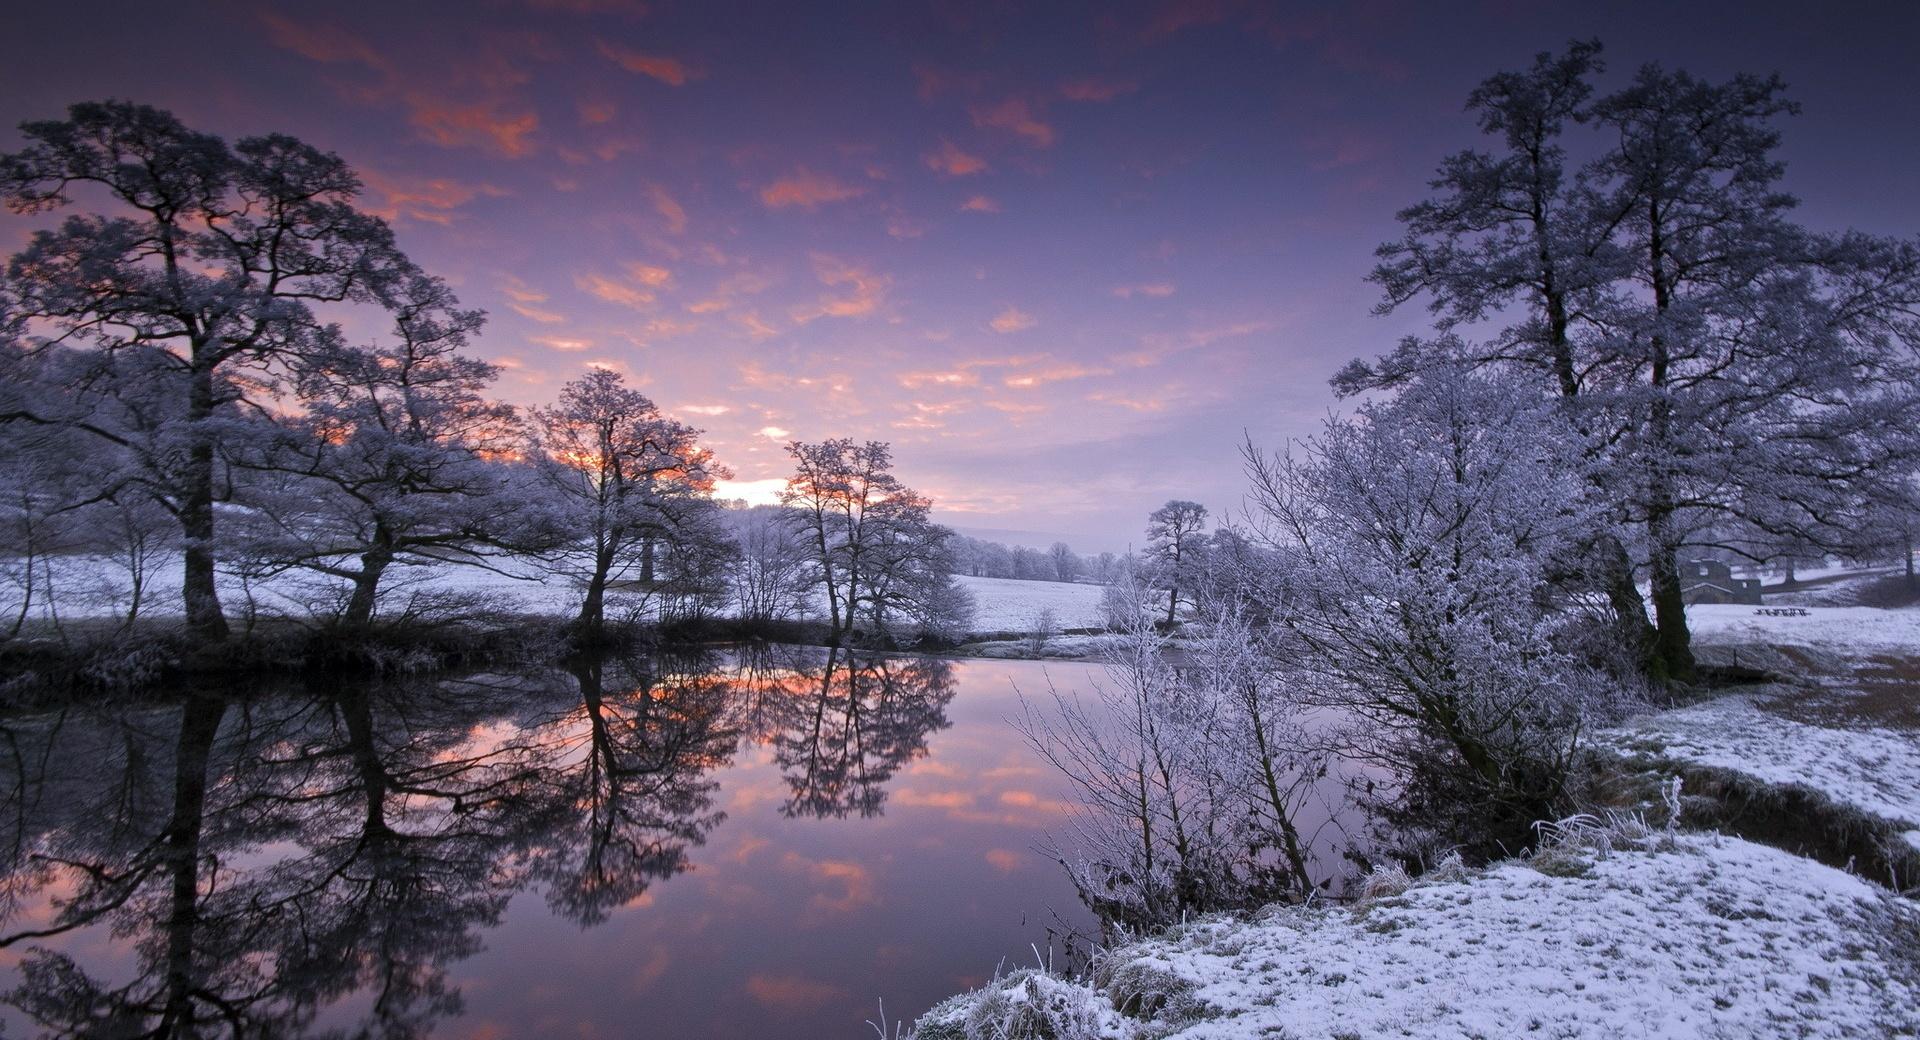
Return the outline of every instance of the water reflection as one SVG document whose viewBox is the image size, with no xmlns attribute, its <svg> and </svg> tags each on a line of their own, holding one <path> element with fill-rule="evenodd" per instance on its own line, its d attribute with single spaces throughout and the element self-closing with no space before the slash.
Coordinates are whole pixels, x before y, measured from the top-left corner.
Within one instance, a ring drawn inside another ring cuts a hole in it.
<svg viewBox="0 0 1920 1040">
<path fill-rule="evenodd" d="M 164 702 L 17 713 L 0 720 L 0 843 L 0 945 L 19 978 L 5 1000 L 48 1036 L 421 1036 L 463 1008 L 449 967 L 477 952 L 517 892 L 538 892 L 554 915 L 586 927 L 647 899 L 650 888 L 683 872 L 726 814 L 715 806 L 721 775 L 747 747 L 768 749 L 789 794 L 779 811 L 787 818 L 870 818 L 882 812 L 888 782 L 946 726 L 954 669 L 945 662 L 776 647 L 736 662 L 701 657 L 579 661 L 564 669 L 429 682 L 348 682 L 288 689 L 188 693 Z"/>
</svg>

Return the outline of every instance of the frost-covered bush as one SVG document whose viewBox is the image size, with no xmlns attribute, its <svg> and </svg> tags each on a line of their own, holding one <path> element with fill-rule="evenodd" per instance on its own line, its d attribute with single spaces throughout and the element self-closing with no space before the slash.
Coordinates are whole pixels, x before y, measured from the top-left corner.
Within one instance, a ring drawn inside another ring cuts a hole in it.
<svg viewBox="0 0 1920 1040">
<path fill-rule="evenodd" d="M 1301 695 L 1353 719 L 1342 740 L 1347 753 L 1390 770 L 1394 780 L 1377 806 L 1405 843 L 1429 851 L 1460 844 L 1486 854 L 1528 845 L 1533 821 L 1563 814 L 1574 752 L 1582 730 L 1620 710 L 1617 684 L 1570 649 L 1564 635 L 1580 620 L 1560 606 L 1550 579 L 1555 558 L 1588 531 L 1594 516 L 1580 438 L 1548 401 L 1513 381 L 1440 368 L 1413 382 L 1394 399 L 1364 404 L 1353 417 L 1330 419 L 1320 436 L 1275 459 L 1248 451 L 1256 520 L 1269 548 L 1259 580 L 1245 582 L 1276 629 L 1272 650 L 1293 673 Z"/>
<path fill-rule="evenodd" d="M 951 998 L 935 1007 L 915 1023 L 908 1040 L 1087 1040 L 1130 1036 L 1120 1015 L 1093 989 L 1040 971 L 1026 970 L 1000 977 L 981 990 Z"/>
</svg>

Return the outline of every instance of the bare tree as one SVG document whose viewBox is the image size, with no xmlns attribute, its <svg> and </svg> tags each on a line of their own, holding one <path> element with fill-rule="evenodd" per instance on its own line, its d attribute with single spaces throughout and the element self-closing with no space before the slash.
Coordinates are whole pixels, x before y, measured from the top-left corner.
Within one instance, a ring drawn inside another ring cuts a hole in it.
<svg viewBox="0 0 1920 1040">
<path fill-rule="evenodd" d="M 786 448 L 797 467 L 781 497 L 807 543 L 816 584 L 826 595 L 830 625 L 836 641 L 851 635 L 857 622 L 866 620 L 880 636 L 893 615 L 909 616 L 924 627 L 956 628 L 971 611 L 964 592 L 952 580 L 952 559 L 946 548 L 951 531 L 930 522 L 931 501 L 904 485 L 893 473 L 888 444 L 840 439 L 811 444 L 794 440 Z"/>
<path fill-rule="evenodd" d="M 656 581 L 656 555 L 663 540 L 671 540 L 709 499 L 714 480 L 727 474 L 698 442 L 699 431 L 661 414 L 650 398 L 625 386 L 619 373 L 597 368 L 564 386 L 558 404 L 534 412 L 539 435 L 534 458 L 548 488 L 557 494 L 554 504 L 568 543 L 554 557 L 581 580 L 585 590 L 577 622 L 585 634 L 598 632 L 604 621 L 607 588 L 637 570 L 638 581 L 647 589 Z"/>
</svg>

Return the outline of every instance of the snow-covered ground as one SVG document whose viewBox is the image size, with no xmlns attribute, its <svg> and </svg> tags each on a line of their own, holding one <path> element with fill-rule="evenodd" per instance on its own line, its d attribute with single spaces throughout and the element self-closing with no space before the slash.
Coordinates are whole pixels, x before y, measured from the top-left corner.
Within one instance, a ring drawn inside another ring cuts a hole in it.
<svg viewBox="0 0 1920 1040">
<path fill-rule="evenodd" d="M 973 630 L 985 632 L 1023 632 L 1031 630 L 1043 609 L 1052 609 L 1056 629 L 1102 627 L 1101 603 L 1104 587 L 1100 585 L 963 576 L 956 580 L 975 597 L 976 611 Z"/>
<path fill-rule="evenodd" d="M 486 609 L 510 613 L 565 615 L 577 610 L 581 592 L 573 578 L 546 573 L 529 561 L 501 560 L 491 569 L 473 566 L 396 566 L 385 579 L 382 601 L 398 606 L 412 592 L 459 593 L 473 596 Z M 1055 629 L 1098 627 L 1101 621 L 1102 586 L 962 576 L 956 580 L 973 594 L 976 605 L 974 632 L 1031 631 L 1044 608 L 1053 610 Z M 52 561 L 55 597 L 37 592 L 32 616 L 44 620 L 124 615 L 131 598 L 128 572 L 114 560 L 70 556 Z M 301 615 L 337 594 L 339 584 L 307 573 L 291 573 L 252 583 L 224 570 L 219 576 L 220 597 L 231 613 L 243 610 L 250 601 L 262 612 Z M 158 559 L 147 575 L 140 613 L 150 617 L 178 616 L 181 612 L 181 566 L 176 556 Z M 0 616 L 11 616 L 20 603 L 18 586 L 0 586 Z"/>
<path fill-rule="evenodd" d="M 1780 713 L 1790 709 L 1792 694 L 1727 695 L 1701 704 L 1639 717 L 1596 735 L 1596 743 L 1638 760 L 1682 762 L 1735 772 L 1774 785 L 1808 787 L 1835 801 L 1889 821 L 1920 830 L 1920 731 L 1875 726 L 1847 727 L 1809 724 Z M 1848 694 L 1833 690 L 1804 696 L 1844 697 Z"/>
<path fill-rule="evenodd" d="M 1885 609 L 1870 607 L 1803 607 L 1807 616 L 1780 616 L 1758 612 L 1782 608 L 1739 605 L 1693 605 L 1686 611 L 1695 641 L 1708 644 L 1757 643 L 1867 652 L 1883 651 L 1920 653 L 1920 608 Z"/>
<path fill-rule="evenodd" d="M 1020 972 L 941 1005 L 920 1020 L 917 1040 L 1018 1036 L 1145 1038 L 1496 1038 L 1844 1038 L 1913 1035 L 1920 1025 L 1920 908 L 1841 871 L 1767 847 L 1727 838 L 1653 836 L 1634 849 L 1542 861 L 1551 874 L 1521 861 L 1499 864 L 1481 873 L 1422 883 L 1353 908 L 1271 909 L 1251 921 L 1207 920 L 1114 952 L 1096 975 L 1100 987 Z M 1027 1032 L 993 1030 L 1023 1018 Z"/>
</svg>

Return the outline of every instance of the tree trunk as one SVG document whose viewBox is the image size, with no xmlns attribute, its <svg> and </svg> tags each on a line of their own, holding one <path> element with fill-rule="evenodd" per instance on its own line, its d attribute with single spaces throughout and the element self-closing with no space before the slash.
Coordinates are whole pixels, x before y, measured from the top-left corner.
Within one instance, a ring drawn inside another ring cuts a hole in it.
<svg viewBox="0 0 1920 1040">
<path fill-rule="evenodd" d="M 1657 528 L 1651 571 L 1652 598 L 1655 611 L 1656 627 L 1651 664 L 1654 678 L 1677 683 L 1692 683 L 1696 677 L 1695 663 L 1690 646 L 1690 638 L 1675 548 L 1661 544 Z"/>
<path fill-rule="evenodd" d="M 191 443 L 185 468 L 179 515 L 184 537 L 184 566 L 183 597 L 189 632 L 201 643 L 218 643 L 228 638 L 229 628 L 220 604 L 215 583 L 214 445 L 207 427 L 213 412 L 212 371 L 196 368 L 192 375 L 187 421 Z"/>
<path fill-rule="evenodd" d="M 362 554 L 361 570 L 354 580 L 352 593 L 343 616 L 343 621 L 352 626 L 362 626 L 368 623 L 376 605 L 379 582 L 392 559 L 391 550 L 377 549 Z"/>
</svg>

